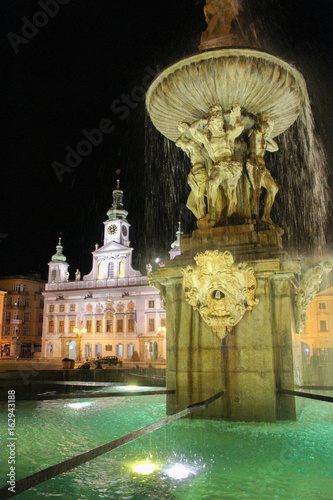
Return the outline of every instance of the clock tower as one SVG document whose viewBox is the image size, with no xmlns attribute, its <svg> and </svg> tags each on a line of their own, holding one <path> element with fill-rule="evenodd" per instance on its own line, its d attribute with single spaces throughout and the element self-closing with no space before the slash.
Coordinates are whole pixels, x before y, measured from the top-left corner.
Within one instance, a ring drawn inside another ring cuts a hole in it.
<svg viewBox="0 0 333 500">
<path fill-rule="evenodd" d="M 117 186 L 113 193 L 113 202 L 111 207 L 107 213 L 108 219 L 104 223 L 104 245 L 112 241 L 120 244 L 124 246 L 129 246 L 129 229 L 130 225 L 127 221 L 126 216 L 127 218 L 128 213 L 123 207 L 123 192 L 120 188 L 119 183 L 119 179 L 117 179 Z"/>
</svg>

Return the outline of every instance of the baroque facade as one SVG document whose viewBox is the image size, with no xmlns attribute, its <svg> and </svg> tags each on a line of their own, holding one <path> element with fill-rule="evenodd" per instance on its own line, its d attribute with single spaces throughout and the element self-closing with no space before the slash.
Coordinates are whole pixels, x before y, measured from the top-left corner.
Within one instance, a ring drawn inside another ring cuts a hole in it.
<svg viewBox="0 0 333 500">
<path fill-rule="evenodd" d="M 3 326 L 0 330 L 1 336 L 1 355 L 3 358 L 24 357 L 32 357 L 37 358 L 41 356 L 41 346 L 44 302 L 42 294 L 45 282 L 38 277 L 22 276 L 9 276 L 0 278 L 0 288 L 6 292 L 6 296 L 4 300 Z"/>
<path fill-rule="evenodd" d="M 68 265 L 60 239 L 49 265 L 48 281 L 43 294 L 45 298 L 42 353 L 45 358 L 61 359 L 65 357 L 81 361 L 99 356 L 116 356 L 122 361 L 165 362 L 166 349 L 165 344 L 165 312 L 157 289 L 149 285 L 147 277 L 132 268 L 132 254 L 133 250 L 130 246 L 129 235 L 130 225 L 126 218 L 128 213 L 123 207 L 123 193 L 117 180 L 117 187 L 113 192 L 113 205 L 107 213 L 108 218 L 104 223 L 104 243 L 100 248 L 96 243 L 91 272 L 81 278 L 79 270 L 76 270 L 73 281 L 69 279 Z"/>
</svg>

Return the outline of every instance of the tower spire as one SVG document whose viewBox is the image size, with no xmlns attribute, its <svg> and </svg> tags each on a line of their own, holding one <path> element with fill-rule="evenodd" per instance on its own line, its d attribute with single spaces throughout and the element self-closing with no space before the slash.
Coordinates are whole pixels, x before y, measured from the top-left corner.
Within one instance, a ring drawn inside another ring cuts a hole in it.
<svg viewBox="0 0 333 500">
<path fill-rule="evenodd" d="M 58 244 L 56 247 L 56 254 L 54 254 L 51 258 L 52 262 L 66 262 L 67 258 L 63 255 L 62 250 L 63 252 L 63 247 L 61 244 L 61 235 L 62 233 L 60 232 L 58 243 Z"/>
<path fill-rule="evenodd" d="M 107 215 L 109 220 L 112 220 L 121 219 L 125 221 L 128 214 L 128 213 L 123 207 L 123 192 L 120 188 L 120 178 L 119 180 L 120 169 L 116 170 L 117 176 L 117 182 L 116 189 L 112 191 L 113 201 L 111 208 L 108 210 Z"/>
</svg>

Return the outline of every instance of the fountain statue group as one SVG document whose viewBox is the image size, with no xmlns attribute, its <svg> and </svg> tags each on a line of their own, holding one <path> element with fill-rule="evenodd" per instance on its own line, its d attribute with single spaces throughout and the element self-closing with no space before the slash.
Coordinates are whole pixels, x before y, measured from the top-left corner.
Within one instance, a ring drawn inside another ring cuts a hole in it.
<svg viewBox="0 0 333 500">
<path fill-rule="evenodd" d="M 266 191 L 263 215 L 261 220 L 270 225 L 274 225 L 271 219 L 271 211 L 278 188 L 272 176 L 266 167 L 264 158 L 266 151 L 274 152 L 278 150 L 278 146 L 271 136 L 274 124 L 267 113 L 262 113 L 255 117 L 253 127 L 245 131 L 241 118 L 241 107 L 237 102 L 228 113 L 229 120 L 225 120 L 222 106 L 218 104 L 211 106 L 207 115 L 191 124 L 184 122 L 179 122 L 178 126 L 181 134 L 176 143 L 189 157 L 192 167 L 188 177 L 188 183 L 191 189 L 187 202 L 187 206 L 193 213 L 197 219 L 197 226 L 202 229 L 217 226 L 225 225 L 228 219 L 235 214 L 249 220 L 253 218 L 259 220 L 259 204 L 262 186 Z"/>
</svg>

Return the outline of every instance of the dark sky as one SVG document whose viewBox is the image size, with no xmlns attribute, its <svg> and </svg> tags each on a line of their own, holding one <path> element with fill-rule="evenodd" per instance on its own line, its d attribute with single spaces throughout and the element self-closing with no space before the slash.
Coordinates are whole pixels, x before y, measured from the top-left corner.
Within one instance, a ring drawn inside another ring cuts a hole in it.
<svg viewBox="0 0 333 500">
<path fill-rule="evenodd" d="M 1 5 L 3 61 L 1 77 L 3 160 L 1 168 L 0 274 L 10 274 L 36 272 L 46 275 L 48 262 L 55 249 L 58 236 L 62 230 L 64 249 L 73 273 L 78 266 L 84 274 L 90 271 L 91 253 L 96 242 L 102 243 L 103 221 L 111 204 L 117 169 L 121 169 L 121 186 L 125 193 L 125 206 L 129 213 L 128 219 L 132 226 L 131 240 L 134 247 L 136 264 L 144 266 L 147 240 L 144 236 L 149 222 L 144 212 L 146 193 L 144 182 L 145 111 L 140 88 L 144 82 L 152 81 L 152 74 L 181 58 L 196 53 L 201 31 L 205 29 L 203 10 L 204 1 L 188 0 L 142 0 L 138 2 L 131 0 L 58 0 L 58 12 L 51 15 L 35 15 L 43 10 L 40 4 L 48 5 L 47 0 L 2 0 Z M 314 110 L 317 127 L 325 144 L 330 162 L 333 152 L 332 142 L 333 132 L 333 63 L 332 59 L 333 33 L 333 2 L 329 0 L 250 0 L 252 18 L 259 31 L 266 33 L 267 50 L 295 65 L 305 76 Z M 86 139 L 84 132 L 97 128 L 103 119 L 112 120 L 112 131 L 103 135 L 74 169 L 56 175 L 52 163 L 64 163 L 69 148 L 76 149 L 81 141 Z M 128 95 L 133 95 L 128 104 L 121 109 L 119 100 L 126 100 Z M 175 239 L 172 233 L 163 238 L 169 245 Z M 31 21 L 41 25 L 38 29 L 27 27 Z"/>
</svg>

